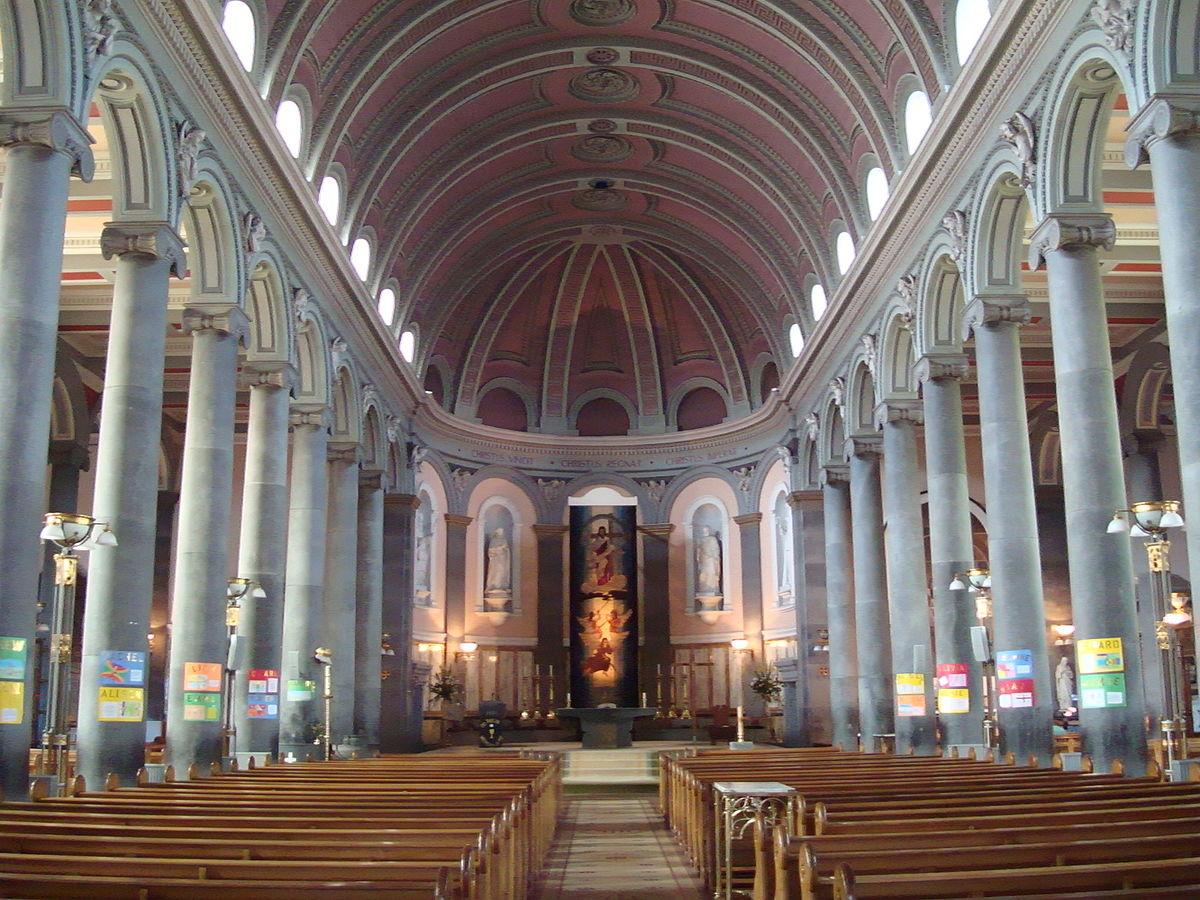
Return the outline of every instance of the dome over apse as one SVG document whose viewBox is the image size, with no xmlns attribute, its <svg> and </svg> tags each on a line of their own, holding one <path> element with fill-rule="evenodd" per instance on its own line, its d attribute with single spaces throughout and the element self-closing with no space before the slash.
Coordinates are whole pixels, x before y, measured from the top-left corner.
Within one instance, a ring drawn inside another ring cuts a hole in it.
<svg viewBox="0 0 1200 900">
<path fill-rule="evenodd" d="M 768 351 L 767 343 L 736 287 L 716 267 L 670 247 L 627 234 L 617 225 L 586 226 L 574 237 L 531 248 L 470 289 L 470 313 L 463 310 L 444 325 L 433 353 L 459 374 L 453 412 L 501 428 L 599 436 L 705 427 L 747 413 L 761 398 L 752 397 L 749 375 L 754 353 Z"/>
</svg>

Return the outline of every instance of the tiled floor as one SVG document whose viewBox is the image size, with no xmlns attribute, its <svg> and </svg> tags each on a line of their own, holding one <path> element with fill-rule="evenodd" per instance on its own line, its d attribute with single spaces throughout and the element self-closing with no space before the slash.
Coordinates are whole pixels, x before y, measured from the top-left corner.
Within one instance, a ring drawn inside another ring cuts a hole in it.
<svg viewBox="0 0 1200 900">
<path fill-rule="evenodd" d="M 555 843 L 552 846 L 536 897 L 540 900 L 563 898 L 665 898 L 672 900 L 695 900 L 703 895 L 701 883 L 663 821 L 654 796 L 631 794 L 626 796 L 570 797 Z"/>
</svg>

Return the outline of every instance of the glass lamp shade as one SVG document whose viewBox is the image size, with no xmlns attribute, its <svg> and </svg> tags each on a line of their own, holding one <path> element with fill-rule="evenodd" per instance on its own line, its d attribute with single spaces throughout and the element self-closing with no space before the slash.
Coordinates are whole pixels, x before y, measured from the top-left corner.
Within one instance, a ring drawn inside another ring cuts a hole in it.
<svg viewBox="0 0 1200 900">
<path fill-rule="evenodd" d="M 965 574 L 973 592 L 987 589 L 991 585 L 990 570 L 983 568 L 972 568 Z"/>
<path fill-rule="evenodd" d="M 1135 522 L 1129 529 L 1129 536 L 1135 538 L 1148 538 L 1152 536 L 1151 533 L 1143 529 L 1141 525 Z"/>
<path fill-rule="evenodd" d="M 44 518 L 44 526 L 40 534 L 40 539 L 51 541 L 62 547 L 74 547 L 82 545 L 90 538 L 96 522 L 90 517 L 79 515 L 59 513 L 48 513 Z"/>
<path fill-rule="evenodd" d="M 476 652 L 478 648 L 477 642 L 471 641 L 462 641 L 459 646 L 460 652 L 469 654 Z"/>
<path fill-rule="evenodd" d="M 94 540 L 95 546 L 114 547 L 119 545 L 115 535 L 107 525 L 101 530 Z"/>
<path fill-rule="evenodd" d="M 1117 512 L 1110 521 L 1106 530 L 1108 534 L 1120 534 L 1129 533 L 1130 529 L 1123 512 Z"/>
<path fill-rule="evenodd" d="M 1180 505 L 1178 501 L 1170 500 L 1144 501 L 1132 504 L 1131 511 L 1137 523 L 1143 531 L 1150 533 L 1158 532 L 1164 529 L 1182 527 L 1184 523 L 1179 511 Z"/>
<path fill-rule="evenodd" d="M 966 590 L 967 586 L 962 580 L 960 576 L 956 576 L 947 589 L 954 591 Z"/>
<path fill-rule="evenodd" d="M 1160 524 L 1162 528 L 1179 528 L 1184 527 L 1185 523 L 1183 518 L 1176 510 L 1168 510 L 1162 517 Z"/>
<path fill-rule="evenodd" d="M 1174 627 L 1187 624 L 1193 620 L 1191 616 L 1186 610 L 1181 609 L 1174 610 L 1163 616 L 1163 624 Z"/>
<path fill-rule="evenodd" d="M 262 587 L 261 585 L 255 584 L 251 591 L 251 595 L 254 599 L 261 600 L 266 599 L 267 595 L 266 591 Z"/>
</svg>

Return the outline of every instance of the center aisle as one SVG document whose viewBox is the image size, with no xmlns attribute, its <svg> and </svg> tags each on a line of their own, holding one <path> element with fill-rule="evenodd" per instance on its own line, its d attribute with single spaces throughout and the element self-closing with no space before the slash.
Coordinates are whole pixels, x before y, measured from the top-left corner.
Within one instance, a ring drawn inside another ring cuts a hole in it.
<svg viewBox="0 0 1200 900">
<path fill-rule="evenodd" d="M 695 900 L 703 895 L 701 882 L 666 826 L 657 808 L 656 796 L 632 794 L 624 796 L 574 797 L 568 799 L 556 838 L 550 850 L 540 884 L 534 895 L 539 900 L 582 897 L 605 898 L 674 898 L 678 900 Z"/>
</svg>

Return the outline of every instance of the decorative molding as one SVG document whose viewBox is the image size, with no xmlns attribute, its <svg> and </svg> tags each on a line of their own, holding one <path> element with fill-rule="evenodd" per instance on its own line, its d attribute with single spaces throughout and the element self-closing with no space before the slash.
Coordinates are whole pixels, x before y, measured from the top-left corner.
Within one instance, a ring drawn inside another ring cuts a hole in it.
<svg viewBox="0 0 1200 900">
<path fill-rule="evenodd" d="M 245 250 L 247 254 L 252 255 L 261 252 L 267 236 L 267 230 L 261 217 L 255 211 L 248 211 L 243 218 L 243 226 L 245 237 Z"/>
<path fill-rule="evenodd" d="M 168 261 L 170 273 L 181 279 L 187 276 L 185 244 L 174 229 L 169 224 L 160 222 L 130 223 L 109 222 L 105 225 L 101 234 L 100 247 L 104 260 L 129 254 Z"/>
<path fill-rule="evenodd" d="M 591 211 L 611 212 L 624 209 L 627 204 L 627 197 L 623 192 L 615 190 L 609 187 L 593 187 L 572 197 L 572 204 L 580 209 Z"/>
<path fill-rule="evenodd" d="M 734 522 L 738 525 L 742 527 L 758 525 L 763 520 L 764 516 L 762 512 L 753 512 L 746 514 L 732 517 Z"/>
<path fill-rule="evenodd" d="M 40 145 L 65 155 L 72 161 L 72 172 L 86 182 L 90 182 L 95 175 L 95 162 L 91 148 L 95 140 L 68 110 L 60 108 L 21 108 L 6 110 L 0 115 L 0 146 L 5 147 L 22 144 Z"/>
<path fill-rule="evenodd" d="M 968 234 L 967 215 L 965 211 L 958 209 L 953 209 L 946 213 L 942 221 L 943 228 L 947 231 L 951 240 L 951 246 L 950 255 L 955 264 L 961 268 L 965 262 Z"/>
<path fill-rule="evenodd" d="M 917 311 L 917 293 L 918 285 L 916 276 L 911 274 L 905 274 L 898 279 L 897 290 L 904 308 L 900 315 L 904 328 L 911 330 L 916 319 Z"/>
<path fill-rule="evenodd" d="M 623 70 L 607 67 L 596 67 L 577 74 L 568 84 L 568 90 L 576 98 L 590 102 L 605 103 L 621 102 L 631 100 L 639 94 L 641 87 L 640 83 L 634 76 Z"/>
<path fill-rule="evenodd" d="M 879 403 L 874 409 L 874 419 L 877 426 L 881 427 L 888 424 L 909 423 L 916 425 L 924 424 L 924 415 L 923 406 L 919 400 L 890 400 Z"/>
<path fill-rule="evenodd" d="M 882 437 L 878 435 L 859 435 L 846 438 L 845 447 L 847 455 L 862 458 L 879 457 L 882 453 Z"/>
<path fill-rule="evenodd" d="M 570 16 L 576 21 L 584 25 L 609 27 L 623 23 L 632 17 L 637 10 L 634 0 L 572 0 L 569 9 Z"/>
<path fill-rule="evenodd" d="M 239 373 L 238 385 L 240 389 L 252 389 L 256 387 L 267 387 L 277 389 L 293 390 L 298 381 L 298 373 L 292 365 L 286 363 L 268 362 L 245 362 Z"/>
<path fill-rule="evenodd" d="M 90 81 L 94 75 L 100 59 L 110 54 L 114 37 L 118 30 L 118 23 L 112 9 L 112 0 L 86 0 L 81 19 L 85 70 Z"/>
<path fill-rule="evenodd" d="M 806 434 L 809 441 L 815 443 L 818 441 L 820 432 L 820 418 L 818 412 L 812 411 L 807 414 L 805 418 Z"/>
<path fill-rule="evenodd" d="M 837 376 L 829 381 L 828 388 L 834 403 L 840 409 L 844 409 L 846 385 L 845 379 L 841 376 Z"/>
<path fill-rule="evenodd" d="M 191 185 L 196 181 L 199 152 L 207 137 L 206 132 L 195 126 L 192 122 L 185 120 L 176 124 L 176 160 L 178 179 L 178 187 L 181 200 L 185 202 L 190 194 Z"/>
<path fill-rule="evenodd" d="M 1000 138 L 1012 148 L 1021 164 L 1020 186 L 1026 190 L 1035 183 L 1037 172 L 1036 137 L 1034 125 L 1030 118 L 1018 110 L 1000 128 Z"/>
<path fill-rule="evenodd" d="M 1041 266 L 1047 254 L 1052 252 L 1077 250 L 1087 248 L 1110 250 L 1115 246 L 1117 234 L 1112 217 L 1107 214 L 1084 214 L 1052 213 L 1046 217 L 1035 230 L 1030 240 L 1028 259 L 1031 269 L 1036 270 Z"/>
<path fill-rule="evenodd" d="M 583 137 L 572 146 L 571 152 L 574 157 L 586 162 L 605 163 L 614 163 L 621 162 L 629 158 L 633 152 L 633 148 L 629 141 L 622 137 L 602 134 L 591 134 Z"/>
<path fill-rule="evenodd" d="M 838 464 L 836 465 L 828 465 L 821 468 L 820 482 L 823 487 L 829 485 L 848 485 L 850 480 L 849 473 L 849 466 L 844 464 Z"/>
<path fill-rule="evenodd" d="M 753 466 L 745 466 L 740 468 L 732 470 L 732 474 L 738 479 L 737 484 L 737 489 L 740 493 L 747 494 L 751 491 L 755 470 Z"/>
<path fill-rule="evenodd" d="M 235 305 L 221 308 L 203 307 L 188 307 L 182 312 L 181 329 L 184 334 L 192 334 L 203 331 L 215 331 L 221 334 L 236 337 L 239 342 L 244 342 L 249 333 L 250 323 L 244 312 Z"/>
<path fill-rule="evenodd" d="M 1097 0 L 1090 12 L 1090 18 L 1098 25 L 1105 35 L 1106 42 L 1112 51 L 1127 53 L 1131 50 L 1134 33 L 1134 15 L 1137 4 L 1135 0 Z"/>
<path fill-rule="evenodd" d="M 962 334 L 963 340 L 969 340 L 976 328 L 1004 323 L 1011 323 L 1021 326 L 1029 324 L 1031 320 L 1031 309 L 1028 296 L 1022 294 L 1016 295 L 979 295 L 967 304 L 963 312 Z"/>
<path fill-rule="evenodd" d="M 661 502 L 667 491 L 670 483 L 664 479 L 652 479 L 645 481 L 639 482 L 649 496 L 656 504 Z"/>
<path fill-rule="evenodd" d="M 294 429 L 303 427 L 312 428 L 329 428 L 330 412 L 327 408 L 314 409 L 302 408 L 292 408 L 289 413 L 289 426 Z"/>
<path fill-rule="evenodd" d="M 878 352 L 876 336 L 872 334 L 865 334 L 860 337 L 860 343 L 863 348 L 864 361 L 873 380 L 877 378 L 877 372 Z"/>
<path fill-rule="evenodd" d="M 914 367 L 914 373 L 919 383 L 923 384 L 929 381 L 943 379 L 951 379 L 960 380 L 967 376 L 969 369 L 969 363 L 966 354 L 933 354 L 924 356 L 918 360 Z"/>
</svg>

